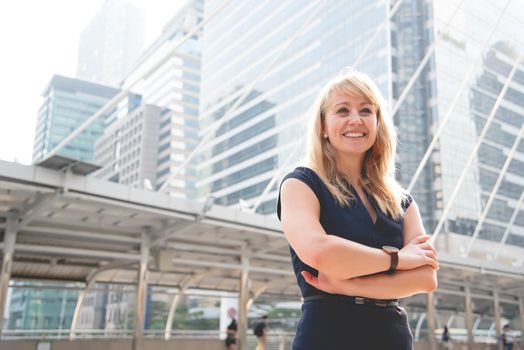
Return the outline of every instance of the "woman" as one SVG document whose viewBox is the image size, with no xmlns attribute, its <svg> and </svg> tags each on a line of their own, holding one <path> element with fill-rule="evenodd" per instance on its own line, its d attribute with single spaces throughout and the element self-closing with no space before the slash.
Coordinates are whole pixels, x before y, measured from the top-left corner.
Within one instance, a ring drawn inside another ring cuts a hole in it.
<svg viewBox="0 0 524 350">
<path fill-rule="evenodd" d="M 444 345 L 444 348 L 447 349 L 452 349 L 453 347 L 451 340 L 450 333 L 449 335 L 449 330 L 447 326 L 444 326 L 444 327 L 441 339 Z"/>
<path fill-rule="evenodd" d="M 387 115 L 383 99 L 377 87 L 368 76 L 354 70 L 327 83 L 318 96 L 314 109 L 305 167 L 299 167 L 283 178 L 278 205 L 278 214 L 291 249 L 292 261 L 304 302 L 293 345 L 293 350 L 346 349 L 412 349 L 412 338 L 405 311 L 398 306 L 398 298 L 435 290 L 437 285 L 436 272 L 438 265 L 436 252 L 428 241 L 416 202 L 392 178 L 396 141 L 391 120 Z"/>
<path fill-rule="evenodd" d="M 235 318 L 232 318 L 231 323 L 228 325 L 227 330 L 226 337 L 225 341 L 226 349 L 231 350 L 236 350 L 237 348 L 236 342 L 236 338 L 238 326 Z"/>
</svg>

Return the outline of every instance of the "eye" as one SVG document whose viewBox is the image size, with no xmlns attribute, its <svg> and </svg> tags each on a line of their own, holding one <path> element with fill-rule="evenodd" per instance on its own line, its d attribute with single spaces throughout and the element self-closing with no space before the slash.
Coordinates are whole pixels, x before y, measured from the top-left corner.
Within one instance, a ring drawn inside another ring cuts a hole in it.
<svg viewBox="0 0 524 350">
<path fill-rule="evenodd" d="M 362 115 L 368 116 L 374 113 L 373 112 L 370 108 L 364 108 L 362 109 L 361 109 L 359 113 Z"/>
<path fill-rule="evenodd" d="M 345 114 L 349 113 L 349 110 L 345 107 L 341 107 L 343 108 L 338 109 L 336 113 L 339 114 Z"/>
</svg>

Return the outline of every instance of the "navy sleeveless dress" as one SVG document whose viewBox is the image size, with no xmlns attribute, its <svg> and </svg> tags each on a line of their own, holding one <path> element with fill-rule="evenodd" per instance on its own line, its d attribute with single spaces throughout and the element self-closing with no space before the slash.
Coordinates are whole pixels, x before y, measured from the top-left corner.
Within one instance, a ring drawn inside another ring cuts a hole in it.
<svg viewBox="0 0 524 350">
<path fill-rule="evenodd" d="M 294 350 L 412 350 L 413 340 L 405 310 L 399 307 L 381 307 L 364 304 L 355 304 L 340 298 L 322 298 L 303 302 L 302 314 L 297 326 L 297 330 L 292 348 Z M 403 248 L 402 219 L 397 221 L 384 214 L 368 194 L 368 199 L 378 215 L 374 223 L 370 215 L 357 193 L 353 190 L 356 200 L 351 202 L 349 207 L 341 207 L 317 174 L 309 168 L 299 167 L 285 176 L 282 183 L 287 179 L 294 178 L 304 182 L 314 193 L 320 202 L 320 222 L 326 233 L 339 236 L 371 247 L 380 248 L 385 245 Z M 304 269 L 316 276 L 318 271 L 302 262 L 290 246 L 291 256 L 294 270 L 302 296 L 305 297 L 328 294 L 309 285 L 300 274 Z M 413 199 L 409 194 L 402 204 L 405 211 Z M 277 214 L 280 220 L 280 194 L 277 206 Z"/>
</svg>

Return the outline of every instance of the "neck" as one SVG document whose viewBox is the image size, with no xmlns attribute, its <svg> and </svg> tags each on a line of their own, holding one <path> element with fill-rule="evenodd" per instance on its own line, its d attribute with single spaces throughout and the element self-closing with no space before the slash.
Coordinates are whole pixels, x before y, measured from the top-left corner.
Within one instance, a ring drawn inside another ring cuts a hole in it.
<svg viewBox="0 0 524 350">
<path fill-rule="evenodd" d="M 361 186 L 360 176 L 362 171 L 363 156 L 355 156 L 351 157 L 337 157 L 337 166 L 338 170 L 344 174 L 352 186 L 360 188 Z"/>
</svg>

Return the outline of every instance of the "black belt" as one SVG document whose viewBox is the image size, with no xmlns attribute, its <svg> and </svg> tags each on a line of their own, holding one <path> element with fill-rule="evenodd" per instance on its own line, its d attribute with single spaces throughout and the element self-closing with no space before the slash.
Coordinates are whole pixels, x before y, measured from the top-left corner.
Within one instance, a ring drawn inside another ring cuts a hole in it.
<svg viewBox="0 0 524 350">
<path fill-rule="evenodd" d="M 359 305 L 368 305 L 382 307 L 399 307 L 398 299 L 384 300 L 367 298 L 361 297 L 324 294 L 326 295 L 317 295 L 309 296 L 304 298 L 304 302 L 315 300 L 333 300 L 343 302 L 351 303 Z"/>
</svg>

